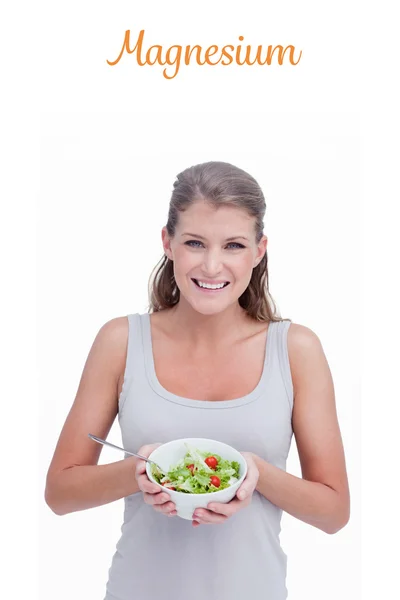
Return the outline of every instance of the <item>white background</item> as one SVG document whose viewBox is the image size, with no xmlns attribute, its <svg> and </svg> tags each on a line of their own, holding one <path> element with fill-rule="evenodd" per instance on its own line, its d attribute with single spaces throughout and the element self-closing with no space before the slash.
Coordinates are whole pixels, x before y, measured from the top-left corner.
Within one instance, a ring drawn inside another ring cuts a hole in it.
<svg viewBox="0 0 400 600">
<path fill-rule="evenodd" d="M 289 558 L 288 586 L 292 598 L 336 598 L 351 590 L 354 598 L 359 594 L 360 564 L 360 404 L 359 371 L 360 339 L 358 309 L 360 301 L 359 242 L 360 153 L 358 115 L 343 112 L 317 113 L 175 113 L 93 113 L 44 114 L 41 129 L 41 185 L 38 234 L 39 268 L 39 365 L 41 397 L 40 464 L 42 481 L 57 438 L 76 391 L 84 361 L 97 330 L 107 319 L 132 312 L 147 311 L 147 280 L 152 269 L 162 256 L 161 229 L 165 222 L 174 176 L 186 166 L 211 159 L 227 160 L 250 171 L 259 181 L 268 199 L 264 230 L 269 239 L 270 290 L 283 316 L 312 328 L 320 336 L 334 377 L 340 422 L 345 446 L 352 491 L 353 517 L 347 528 L 331 537 L 286 515 L 283 521 L 282 544 Z M 41 570 L 40 591 L 43 598 L 71 598 L 79 580 L 80 595 L 88 599 L 102 597 L 109 564 L 120 530 L 123 501 L 87 512 L 56 518 L 44 504 L 41 510 Z M 294 443 L 287 469 L 301 477 Z M 116 422 L 107 439 L 120 444 L 119 426 Z M 103 452 L 101 462 L 121 459 L 113 451 Z M 156 133 L 157 144 L 147 133 L 149 124 Z M 58 582 L 65 578 L 67 564 L 69 576 L 60 591 Z M 325 582 L 335 573 L 328 591 Z"/>
<path fill-rule="evenodd" d="M 396 434 L 397 302 L 386 286 L 396 277 L 396 224 L 391 207 L 398 199 L 397 189 L 389 184 L 390 173 L 398 169 L 396 99 L 391 88 L 390 14 L 384 19 L 386 45 L 367 46 L 359 31 L 377 23 L 383 14 L 366 14 L 358 3 L 265 2 L 192 4 L 159 1 L 145 7 L 129 2 L 41 3 L 32 14 L 22 4 L 13 19 L 9 50 L 19 62 L 15 70 L 5 60 L 7 73 L 15 78 L 3 118 L 9 133 L 4 180 L 7 190 L 2 233 L 4 269 L 12 292 L 2 314 L 2 331 L 10 330 L 9 342 L 5 343 L 4 437 L 15 449 L 5 454 L 4 532 L 10 528 L 6 577 L 3 586 L 11 598 L 32 597 L 37 578 L 37 598 L 101 598 L 122 517 L 122 502 L 60 518 L 53 515 L 43 502 L 44 478 L 60 430 L 74 396 L 87 352 L 101 324 L 115 316 L 145 310 L 147 277 L 161 255 L 160 229 L 165 222 L 174 175 L 188 165 L 205 160 L 226 160 L 246 169 L 260 181 L 268 203 L 264 229 L 269 238 L 270 290 L 283 316 L 312 328 L 320 336 L 333 374 L 352 495 L 352 519 L 346 528 L 332 537 L 284 514 L 282 544 L 288 558 L 289 599 L 394 597 L 396 593 L 394 558 L 389 544 L 398 531 L 397 502 L 390 486 L 396 474 L 397 449 L 387 446 Z M 304 51 L 298 67 L 184 67 L 173 81 L 164 80 L 158 66 L 138 68 L 131 55 L 112 68 L 104 62 L 119 51 L 125 29 L 146 30 L 151 44 L 233 44 L 240 34 L 250 44 L 291 43 Z M 37 279 L 37 380 L 33 371 L 33 222 L 37 219 L 38 274 Z M 364 591 L 361 595 L 361 508 L 368 510 L 364 525 Z M 300 475 L 294 440 L 287 471 Z M 373 202 L 362 238 L 360 227 L 368 198 Z M 102 451 L 102 463 L 118 459 L 111 451 Z M 38 437 L 40 443 L 28 446 L 22 433 Z M 119 433 L 115 426 L 108 437 L 119 443 Z M 361 453 L 361 423 L 366 427 Z M 370 150 L 378 150 L 377 159 L 370 161 Z M 8 243 L 9 224 L 16 226 Z M 360 361 L 365 371 L 361 390 Z M 32 392 L 36 381 L 38 392 L 36 401 Z M 364 474 L 361 507 L 361 470 Z M 33 212 L 31 198 L 39 200 Z"/>
</svg>

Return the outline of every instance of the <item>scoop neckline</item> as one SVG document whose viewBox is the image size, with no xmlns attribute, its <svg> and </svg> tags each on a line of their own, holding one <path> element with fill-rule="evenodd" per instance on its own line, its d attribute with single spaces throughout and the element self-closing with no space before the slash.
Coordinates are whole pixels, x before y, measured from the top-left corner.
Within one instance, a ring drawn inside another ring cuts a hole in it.
<svg viewBox="0 0 400 600">
<path fill-rule="evenodd" d="M 150 313 L 139 314 L 141 326 L 144 351 L 145 365 L 146 373 L 150 384 L 153 390 L 160 396 L 169 401 L 188 407 L 200 409 L 224 409 L 242 406 L 254 401 L 260 396 L 265 388 L 270 371 L 272 355 L 271 354 L 271 338 L 274 322 L 270 321 L 268 326 L 265 346 L 263 368 L 259 381 L 253 390 L 247 395 L 234 399 L 210 401 L 186 398 L 173 393 L 163 387 L 158 379 L 155 369 L 155 364 L 153 352 L 153 345 L 151 331 Z"/>
</svg>

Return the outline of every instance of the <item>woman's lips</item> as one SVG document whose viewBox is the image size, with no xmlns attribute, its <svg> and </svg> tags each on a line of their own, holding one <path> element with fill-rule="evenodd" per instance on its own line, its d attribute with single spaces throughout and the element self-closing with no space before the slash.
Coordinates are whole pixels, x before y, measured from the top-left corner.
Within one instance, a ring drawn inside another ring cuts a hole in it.
<svg viewBox="0 0 400 600">
<path fill-rule="evenodd" d="M 196 289 L 201 292 L 212 294 L 218 293 L 223 291 L 229 286 L 230 282 L 225 282 L 228 284 L 220 288 L 214 289 L 213 289 L 202 287 L 196 283 L 196 281 L 193 277 L 191 280 L 193 283 Z"/>
</svg>

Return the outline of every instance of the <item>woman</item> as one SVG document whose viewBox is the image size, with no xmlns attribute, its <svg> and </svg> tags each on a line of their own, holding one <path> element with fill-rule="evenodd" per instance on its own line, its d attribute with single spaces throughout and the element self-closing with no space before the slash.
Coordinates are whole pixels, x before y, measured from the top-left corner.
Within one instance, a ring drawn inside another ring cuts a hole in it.
<svg viewBox="0 0 400 600">
<path fill-rule="evenodd" d="M 268 292 L 267 239 L 262 230 L 266 204 L 260 186 L 249 174 L 227 163 L 211 162 L 191 167 L 176 177 L 166 226 L 162 231 L 164 257 L 151 280 L 149 313 L 111 319 L 98 332 L 84 368 L 77 395 L 60 436 L 48 474 L 45 500 L 56 514 L 65 514 L 125 498 L 124 524 L 109 574 L 105 600 L 152 600 L 157 597 L 200 600 L 250 599 L 282 600 L 286 597 L 286 558 L 279 541 L 282 510 L 329 534 L 339 531 L 349 520 L 349 493 L 344 456 L 330 371 L 318 337 L 310 329 L 279 317 Z M 193 515 L 192 523 L 179 518 L 169 495 L 147 479 L 144 461 L 131 457 L 111 464 L 97 465 L 101 448 L 87 437 L 88 431 L 105 438 L 118 414 L 124 447 L 147 457 L 158 444 L 181 437 L 208 437 L 228 443 L 243 452 L 249 471 L 235 498 L 228 504 L 213 502 Z M 302 470 L 302 479 L 285 472 L 293 432 L 296 439 Z"/>
</svg>

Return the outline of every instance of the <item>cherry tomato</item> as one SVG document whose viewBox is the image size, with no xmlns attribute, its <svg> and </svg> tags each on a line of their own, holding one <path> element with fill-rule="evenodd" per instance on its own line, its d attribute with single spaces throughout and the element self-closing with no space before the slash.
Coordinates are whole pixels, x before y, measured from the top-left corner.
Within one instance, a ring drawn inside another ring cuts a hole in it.
<svg viewBox="0 0 400 600">
<path fill-rule="evenodd" d="M 220 486 L 220 480 L 217 476 L 213 476 L 210 478 L 210 482 L 213 486 L 218 487 Z"/>
<path fill-rule="evenodd" d="M 211 469 L 216 470 L 218 463 L 217 459 L 214 456 L 210 456 L 205 459 L 205 462 Z"/>
<path fill-rule="evenodd" d="M 187 465 L 187 467 L 190 471 L 191 470 L 192 475 L 193 474 L 194 468 L 194 464 L 189 464 L 191 465 Z"/>
<path fill-rule="evenodd" d="M 169 488 L 167 489 L 176 490 L 176 488 L 174 487 L 166 486 Z M 165 486 L 166 483 L 171 483 L 168 481 L 166 481 L 162 483 L 162 486 Z"/>
</svg>

